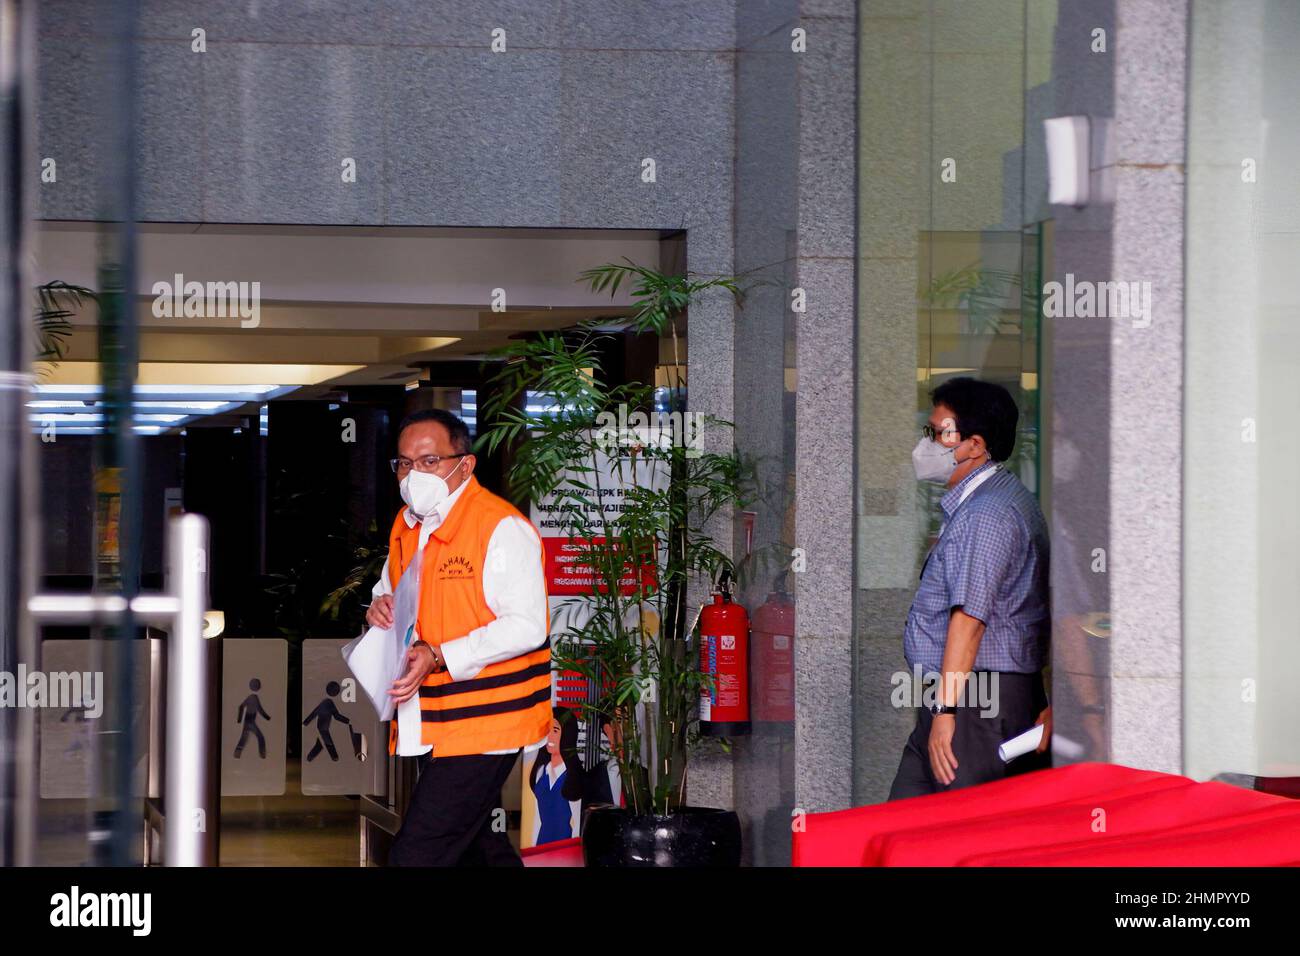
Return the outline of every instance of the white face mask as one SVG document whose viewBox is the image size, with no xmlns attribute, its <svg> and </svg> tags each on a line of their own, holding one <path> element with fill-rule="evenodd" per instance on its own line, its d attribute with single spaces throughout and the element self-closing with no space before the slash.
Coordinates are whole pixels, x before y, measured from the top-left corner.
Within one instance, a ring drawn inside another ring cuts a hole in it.
<svg viewBox="0 0 1300 956">
<path fill-rule="evenodd" d="M 955 446 L 949 447 L 923 436 L 912 451 L 912 459 L 916 476 L 918 480 L 940 483 L 946 483 L 957 466 L 955 455 Z"/>
<path fill-rule="evenodd" d="M 421 472 L 413 469 L 400 481 L 400 493 L 403 500 L 417 518 L 423 519 L 434 512 L 437 506 L 448 498 L 451 492 L 445 479 L 431 473 Z"/>
</svg>

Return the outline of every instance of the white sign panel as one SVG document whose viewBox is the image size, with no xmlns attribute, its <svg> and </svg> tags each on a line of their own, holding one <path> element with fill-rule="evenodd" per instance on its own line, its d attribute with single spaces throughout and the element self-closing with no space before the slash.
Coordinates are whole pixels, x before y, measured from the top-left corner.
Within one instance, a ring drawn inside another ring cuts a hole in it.
<svg viewBox="0 0 1300 956">
<path fill-rule="evenodd" d="M 374 785 L 375 773 L 385 771 L 388 739 L 385 724 L 379 721 L 374 708 L 351 674 L 341 654 L 341 648 L 349 642 L 344 639 L 308 639 L 302 643 L 301 741 L 302 745 L 301 788 L 304 795 L 371 794 L 378 792 Z"/>
<path fill-rule="evenodd" d="M 40 750 L 40 794 L 42 798 L 86 798 L 92 796 L 97 736 L 110 732 L 114 724 L 115 698 L 97 651 L 98 640 L 47 640 L 41 643 L 41 670 L 28 675 L 15 690 L 24 694 L 24 705 L 39 705 Z M 132 688 L 132 715 L 129 732 L 132 757 L 132 792 L 143 796 L 147 782 L 149 693 L 149 641 L 142 639 L 128 641 Z"/>
<path fill-rule="evenodd" d="M 223 642 L 223 675 L 220 718 L 221 734 L 221 794 L 231 796 L 256 795 L 281 795 L 285 793 L 287 729 L 287 690 L 288 674 L 287 643 L 281 639 L 228 639 Z"/>
</svg>

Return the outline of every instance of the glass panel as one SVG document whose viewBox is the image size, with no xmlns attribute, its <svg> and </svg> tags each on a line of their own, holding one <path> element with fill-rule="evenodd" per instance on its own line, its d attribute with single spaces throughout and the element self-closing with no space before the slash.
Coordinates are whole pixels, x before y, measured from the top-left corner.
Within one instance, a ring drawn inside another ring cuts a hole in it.
<svg viewBox="0 0 1300 956">
<path fill-rule="evenodd" d="M 76 70 L 83 140 L 99 144 L 93 165 L 79 169 L 67 155 L 45 159 L 46 187 L 82 189 L 86 215 L 100 223 L 94 242 L 54 249 L 47 242 L 36 243 L 35 282 L 36 375 L 27 400 L 28 432 L 42 530 L 22 562 L 38 567 L 37 590 L 56 595 L 122 596 L 127 602 L 141 591 L 143 568 L 161 569 L 160 543 L 144 535 L 141 508 L 141 436 L 157 433 L 159 417 L 134 406 L 138 346 L 135 289 L 135 205 L 134 3 L 109 7 L 75 60 L 58 59 L 58 44 L 41 45 L 42 67 L 69 79 Z M 150 712 L 149 643 L 130 613 L 89 623 L 39 625 L 39 665 L 52 696 L 38 714 L 40 745 L 35 757 L 39 799 L 35 863 L 126 865 L 140 862 Z M 42 123 L 58 126 L 72 102 L 42 102 Z"/>
<path fill-rule="evenodd" d="M 1300 146 L 1300 7 L 1289 0 L 1198 2 L 1192 5 L 1189 84 L 1186 249 L 1186 400 L 1184 410 L 1184 739 L 1186 772 L 1200 779 L 1228 771 L 1263 776 L 1300 776 L 1300 701 L 1292 689 L 1300 664 L 1293 603 L 1300 556 L 1300 515 L 1293 477 L 1300 471 L 1300 448 L 1292 435 L 1300 410 L 1297 376 L 1300 367 L 1300 297 L 1294 278 L 1300 240 L 1296 226 L 1300 187 L 1293 168 Z"/>
<path fill-rule="evenodd" d="M 1039 489 L 1039 299 L 1045 230 L 1027 211 L 1040 206 L 1026 203 L 1026 88 L 1030 59 L 1027 29 L 1041 27 L 1022 0 L 970 4 L 954 0 L 907 3 L 868 0 L 860 5 L 860 129 L 871 132 L 860 139 L 857 577 L 854 803 L 878 802 L 886 797 L 915 712 L 890 703 L 898 674 L 907 672 L 902 652 L 902 630 L 925 553 L 939 528 L 939 486 L 914 481 L 909 454 L 932 407 L 928 394 L 940 383 L 958 376 L 971 376 L 1005 385 L 1021 408 L 1018 440 L 1009 465 L 1034 492 Z"/>
</svg>

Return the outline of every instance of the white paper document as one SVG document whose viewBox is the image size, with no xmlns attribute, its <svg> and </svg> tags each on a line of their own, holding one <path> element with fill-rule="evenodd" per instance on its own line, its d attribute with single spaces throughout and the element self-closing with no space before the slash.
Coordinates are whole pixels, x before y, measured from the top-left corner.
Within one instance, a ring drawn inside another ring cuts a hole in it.
<svg viewBox="0 0 1300 956">
<path fill-rule="evenodd" d="M 998 749 L 998 756 L 1005 762 L 1009 762 L 1036 749 L 1041 741 L 1045 725 L 1038 724 L 1021 734 L 1002 743 Z"/>
<path fill-rule="evenodd" d="M 392 685 L 405 671 L 407 653 L 413 639 L 419 604 L 419 569 L 421 562 L 417 559 L 412 561 L 403 575 L 393 596 L 393 626 L 389 628 L 371 627 L 360 637 L 342 647 L 342 656 L 357 682 L 369 698 L 381 721 L 392 720 L 395 708 L 394 699 L 388 693 Z M 417 707 L 419 698 L 411 698 Z"/>
<path fill-rule="evenodd" d="M 1069 760 L 1077 760 L 1082 759 L 1085 753 L 1085 747 L 1079 743 L 1061 736 L 1059 733 L 1054 732 L 1051 747 L 1054 756 Z"/>
</svg>

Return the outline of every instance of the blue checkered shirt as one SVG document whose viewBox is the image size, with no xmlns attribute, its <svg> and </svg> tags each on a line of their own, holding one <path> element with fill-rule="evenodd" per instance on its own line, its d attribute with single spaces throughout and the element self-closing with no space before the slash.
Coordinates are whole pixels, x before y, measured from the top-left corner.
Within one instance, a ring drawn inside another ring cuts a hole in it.
<svg viewBox="0 0 1300 956">
<path fill-rule="evenodd" d="M 939 537 L 927 557 L 905 627 L 904 650 L 909 667 L 938 672 L 941 668 L 951 610 L 958 607 L 986 625 L 973 669 L 1033 674 L 1047 664 L 1050 635 L 1048 587 L 1049 540 L 1045 521 L 1037 501 L 1014 474 L 999 467 L 958 505 L 965 486 L 994 463 L 977 469 L 943 495 L 940 504 L 945 519 Z"/>
</svg>

